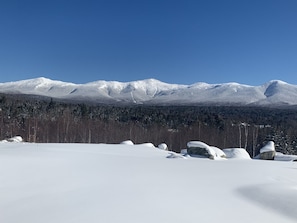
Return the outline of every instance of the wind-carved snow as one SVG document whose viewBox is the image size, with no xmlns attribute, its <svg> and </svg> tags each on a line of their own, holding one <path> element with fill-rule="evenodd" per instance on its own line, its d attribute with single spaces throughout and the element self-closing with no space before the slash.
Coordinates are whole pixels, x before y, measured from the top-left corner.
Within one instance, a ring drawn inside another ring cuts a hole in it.
<svg viewBox="0 0 297 223">
<path fill-rule="evenodd" d="M 209 84 L 201 82 L 190 85 L 169 84 L 153 79 L 142 80 L 129 82 L 105 81 L 97 81 L 84 84 L 78 84 L 55 81 L 45 78 L 38 78 L 20 81 L 4 83 L 0 83 L 0 92 L 5 93 L 12 93 L 38 95 L 64 99 L 88 100 L 90 101 L 116 103 L 115 102 L 125 103 L 148 104 L 216 104 L 230 105 L 234 104 L 241 105 L 297 105 L 297 86 L 289 84 L 283 81 L 275 80 L 266 83 L 260 86 L 252 86 L 235 83 Z"/>
</svg>

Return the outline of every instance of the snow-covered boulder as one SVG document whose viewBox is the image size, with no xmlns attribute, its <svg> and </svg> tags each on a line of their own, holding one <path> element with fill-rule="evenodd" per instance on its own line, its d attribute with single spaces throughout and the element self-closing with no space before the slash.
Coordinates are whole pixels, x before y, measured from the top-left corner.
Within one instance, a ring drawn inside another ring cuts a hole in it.
<svg viewBox="0 0 297 223">
<path fill-rule="evenodd" d="M 250 155 L 248 153 L 245 149 L 241 148 L 225 148 L 227 149 L 223 149 L 224 154 L 225 152 L 226 158 L 243 159 L 251 159 Z"/>
<path fill-rule="evenodd" d="M 187 143 L 187 151 L 188 155 L 196 157 L 203 157 L 211 159 L 215 159 L 216 155 L 215 151 L 209 146 L 207 144 L 200 141 L 191 141 Z"/>
<path fill-rule="evenodd" d="M 14 137 L 0 141 L 3 143 L 7 142 L 11 142 L 18 143 L 23 142 L 23 138 L 20 136 L 14 136 Z"/>
<path fill-rule="evenodd" d="M 134 145 L 134 143 L 130 140 L 126 140 L 124 141 L 119 144 L 128 145 Z"/>
<path fill-rule="evenodd" d="M 158 148 L 162 150 L 168 150 L 168 148 L 167 144 L 163 143 L 162 143 L 158 145 Z"/>
<path fill-rule="evenodd" d="M 260 149 L 260 159 L 267 160 L 274 160 L 275 154 L 276 154 L 274 142 L 273 141 L 269 141 L 265 146 Z"/>
<path fill-rule="evenodd" d="M 217 147 L 211 146 L 209 147 L 214 150 L 216 154 L 216 157 L 221 158 L 226 158 L 226 153 L 225 155 L 224 151 Z"/>
</svg>

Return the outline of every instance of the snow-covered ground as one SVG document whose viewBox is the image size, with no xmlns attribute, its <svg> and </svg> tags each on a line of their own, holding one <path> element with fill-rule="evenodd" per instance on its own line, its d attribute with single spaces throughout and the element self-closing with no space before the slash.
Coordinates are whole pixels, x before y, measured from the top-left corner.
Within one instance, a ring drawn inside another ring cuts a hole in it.
<svg viewBox="0 0 297 223">
<path fill-rule="evenodd" d="M 0 143 L 0 223 L 7 223 L 96 223 L 100 222 L 107 223 L 168 223 L 194 222 L 247 223 L 254 222 L 284 223 L 297 221 L 297 162 L 290 162 L 268 161 L 245 159 L 230 159 L 214 160 L 185 157 L 145 145 L 129 145 L 121 144 L 117 145 L 95 144 L 41 144 L 19 143 Z"/>
</svg>

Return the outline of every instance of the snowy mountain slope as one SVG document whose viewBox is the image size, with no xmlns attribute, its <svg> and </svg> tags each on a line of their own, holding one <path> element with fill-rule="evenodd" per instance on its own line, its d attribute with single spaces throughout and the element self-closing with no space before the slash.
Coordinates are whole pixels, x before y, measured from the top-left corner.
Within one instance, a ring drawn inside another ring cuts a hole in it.
<svg viewBox="0 0 297 223">
<path fill-rule="evenodd" d="M 85 84 L 76 84 L 50 80 L 45 78 L 38 78 L 20 81 L 4 83 L 0 83 L 0 93 L 12 93 L 36 95 L 44 96 L 62 99 L 80 100 L 97 102 L 116 103 L 151 104 L 203 104 L 244 105 L 272 106 L 283 105 L 297 105 L 297 86 L 286 83 L 282 81 L 274 80 L 260 86 L 252 86 L 235 83 L 212 84 L 202 83 L 198 83 L 191 85 L 168 84 L 154 79 L 150 79 L 130 82 L 104 81 L 98 81 Z"/>
</svg>

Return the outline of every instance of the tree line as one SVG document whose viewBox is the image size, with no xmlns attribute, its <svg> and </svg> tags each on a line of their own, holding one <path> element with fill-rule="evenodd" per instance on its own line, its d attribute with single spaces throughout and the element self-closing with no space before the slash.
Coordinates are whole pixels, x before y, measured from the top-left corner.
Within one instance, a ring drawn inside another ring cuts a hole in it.
<svg viewBox="0 0 297 223">
<path fill-rule="evenodd" d="M 297 154 L 297 109 L 224 106 L 148 106 L 142 105 L 124 106 L 100 104 L 91 104 L 62 101 L 49 98 L 30 96 L 1 94 L 0 99 L 0 135 L 1 139 L 9 138 L 19 134 L 26 142 L 50 143 L 117 143 L 129 139 L 136 143 L 151 142 L 156 145 L 166 143 L 170 149 L 177 152 L 186 147 L 187 141 L 198 140 L 220 148 L 240 147 L 245 148 L 252 156 L 257 155 L 264 143 L 274 139 L 277 150 L 284 153 Z"/>
</svg>

